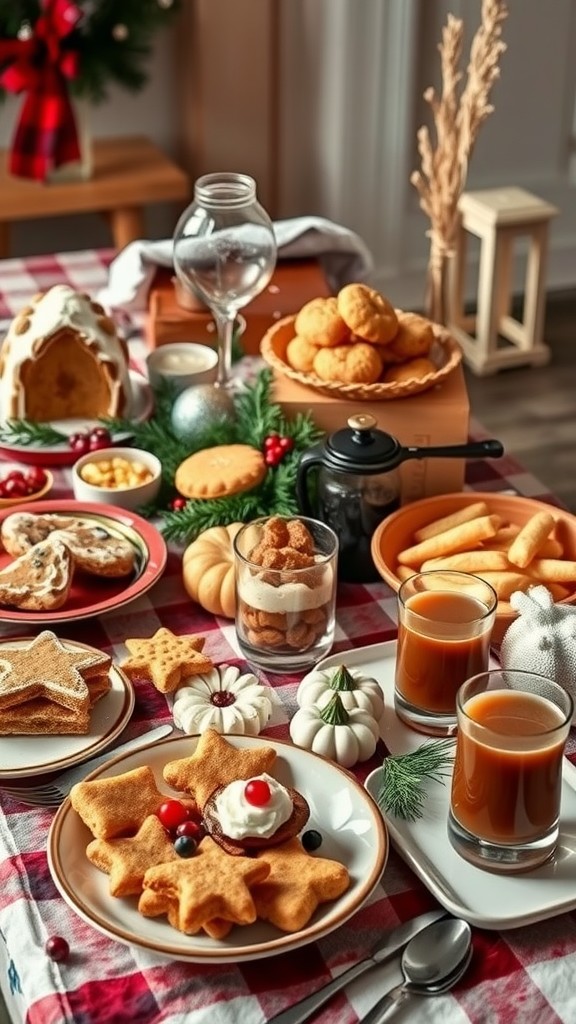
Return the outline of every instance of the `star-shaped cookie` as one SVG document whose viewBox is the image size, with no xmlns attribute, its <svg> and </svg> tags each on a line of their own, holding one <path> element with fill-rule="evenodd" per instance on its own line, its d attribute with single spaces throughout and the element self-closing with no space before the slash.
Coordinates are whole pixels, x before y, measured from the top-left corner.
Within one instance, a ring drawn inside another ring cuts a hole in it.
<svg viewBox="0 0 576 1024">
<path fill-rule="evenodd" d="M 266 861 L 248 857 L 231 857 L 218 847 L 210 837 L 205 837 L 200 844 L 196 854 L 193 858 L 156 866 L 149 869 L 144 876 L 144 890 L 150 889 L 172 900 L 178 900 L 177 928 L 188 935 L 195 934 L 209 922 L 215 919 L 221 919 L 239 924 L 252 924 L 256 919 L 256 911 L 250 889 L 268 875 L 270 869 Z"/>
<path fill-rule="evenodd" d="M 249 779 L 270 771 L 276 757 L 276 752 L 272 747 L 262 746 L 252 749 L 240 749 L 227 742 L 216 730 L 208 729 L 201 735 L 194 753 L 189 757 L 169 762 L 164 766 L 163 775 L 167 783 L 177 790 L 191 794 L 201 809 L 217 787 L 224 786 L 237 779 Z"/>
<path fill-rule="evenodd" d="M 179 858 L 165 829 L 156 815 L 147 816 L 135 836 L 108 840 L 94 839 L 87 845 L 86 852 L 88 860 L 101 870 L 109 875 L 109 886 L 110 894 L 115 897 L 141 894 L 143 879 L 147 869 L 158 864 L 166 863 Z"/>
<path fill-rule="evenodd" d="M 12 707 L 34 698 L 43 697 L 62 707 L 78 711 L 90 705 L 90 693 L 84 677 L 89 676 L 102 666 L 110 664 L 109 655 L 92 649 L 67 647 L 50 631 L 44 630 L 30 644 L 20 647 L 5 645 L 0 649 L 0 708 Z"/>
<path fill-rule="evenodd" d="M 152 637 L 127 639 L 125 642 L 131 656 L 122 663 L 121 667 L 131 680 L 142 678 L 149 679 L 160 692 L 167 693 L 172 692 L 189 677 L 209 671 L 214 667 L 211 659 L 201 653 L 206 639 L 195 635 L 178 636 L 167 628 L 161 626 Z"/>
<path fill-rule="evenodd" d="M 288 932 L 298 931 L 306 925 L 319 904 L 339 897 L 349 886 L 349 873 L 345 866 L 339 862 L 311 855 L 304 850 L 299 838 L 294 838 L 279 846 L 270 848 L 257 854 L 257 861 L 265 860 L 270 866 L 270 873 L 266 879 L 255 886 L 252 892 L 258 916 L 267 920 L 282 930 Z"/>
<path fill-rule="evenodd" d="M 144 917 L 155 917 L 166 915 L 169 923 L 173 928 L 178 929 L 179 913 L 179 903 L 178 899 L 145 888 L 141 893 L 138 904 L 138 910 Z M 221 940 L 227 936 L 233 927 L 233 923 L 217 918 L 206 922 L 201 928 L 212 938 Z"/>
<path fill-rule="evenodd" d="M 115 776 L 84 781 L 73 786 L 70 793 L 71 805 L 96 838 L 109 839 L 136 833 L 143 820 L 157 811 L 160 805 L 167 798 L 157 788 L 153 771 L 146 765 Z"/>
</svg>

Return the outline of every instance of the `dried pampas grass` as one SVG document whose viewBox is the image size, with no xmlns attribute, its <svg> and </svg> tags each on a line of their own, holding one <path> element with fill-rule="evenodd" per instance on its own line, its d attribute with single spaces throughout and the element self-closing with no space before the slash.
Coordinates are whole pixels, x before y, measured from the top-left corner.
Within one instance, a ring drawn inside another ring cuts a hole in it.
<svg viewBox="0 0 576 1024">
<path fill-rule="evenodd" d="M 428 316 L 436 322 L 445 323 L 447 313 L 445 296 L 447 263 L 453 251 L 458 222 L 458 202 L 465 185 L 470 158 L 482 124 L 494 109 L 489 100 L 492 88 L 499 76 L 499 59 L 507 47 L 501 38 L 501 25 L 508 13 L 504 0 L 482 0 L 482 21 L 472 41 L 466 81 L 461 90 L 463 75 L 460 69 L 463 35 L 463 21 L 449 14 L 438 49 L 441 57 L 442 90 L 439 96 L 432 86 L 425 91 L 424 97 L 431 107 L 436 137 L 435 147 L 427 126 L 420 127 L 417 136 L 422 168 L 412 174 L 410 180 L 419 193 L 421 207 L 430 220 L 430 251 L 426 308 Z"/>
</svg>

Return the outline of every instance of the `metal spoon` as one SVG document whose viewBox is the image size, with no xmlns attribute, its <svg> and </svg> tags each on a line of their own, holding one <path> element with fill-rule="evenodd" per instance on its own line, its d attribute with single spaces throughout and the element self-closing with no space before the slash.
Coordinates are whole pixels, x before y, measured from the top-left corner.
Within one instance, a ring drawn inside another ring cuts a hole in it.
<svg viewBox="0 0 576 1024">
<path fill-rule="evenodd" d="M 470 926 L 462 919 L 449 918 L 430 925 L 410 941 L 404 951 L 401 962 L 404 981 L 380 998 L 363 1019 L 362 1024 L 379 1024 L 387 1018 L 390 1011 L 397 1006 L 409 995 L 431 996 L 445 993 L 460 980 L 469 965 L 472 954 Z"/>
</svg>

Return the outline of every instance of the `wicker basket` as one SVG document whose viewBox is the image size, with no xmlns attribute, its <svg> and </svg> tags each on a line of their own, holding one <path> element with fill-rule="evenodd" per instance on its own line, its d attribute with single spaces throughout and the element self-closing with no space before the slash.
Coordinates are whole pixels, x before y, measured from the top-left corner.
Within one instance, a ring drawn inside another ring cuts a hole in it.
<svg viewBox="0 0 576 1024">
<path fill-rule="evenodd" d="M 276 371 L 308 387 L 329 397 L 366 401 L 376 401 L 402 398 L 428 390 L 443 381 L 461 362 L 462 352 L 458 344 L 445 329 L 438 325 L 433 325 L 436 340 L 429 354 L 429 358 L 437 366 L 437 370 L 420 379 L 394 383 L 381 383 L 367 384 L 326 381 L 311 373 L 303 373 L 292 368 L 287 361 L 286 352 L 288 344 L 295 335 L 294 325 L 296 317 L 290 316 L 280 320 L 267 331 L 262 340 L 260 348 L 263 359 Z"/>
</svg>

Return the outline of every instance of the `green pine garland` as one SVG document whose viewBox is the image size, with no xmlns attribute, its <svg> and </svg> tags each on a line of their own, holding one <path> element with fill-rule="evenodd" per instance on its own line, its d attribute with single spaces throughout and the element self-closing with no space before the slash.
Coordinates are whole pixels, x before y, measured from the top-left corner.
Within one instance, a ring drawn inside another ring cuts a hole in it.
<svg viewBox="0 0 576 1024">
<path fill-rule="evenodd" d="M 184 442 L 174 435 L 171 422 L 171 412 L 175 393 L 169 385 L 162 385 L 155 393 L 155 412 L 151 420 L 138 424 L 116 419 L 104 422 L 112 434 L 130 432 L 134 446 L 150 451 L 158 457 L 163 467 L 162 486 L 157 501 L 140 511 L 147 517 L 162 516 L 162 531 L 167 540 L 185 543 L 192 540 L 207 528 L 239 521 L 245 522 L 262 515 L 292 515 L 298 512 L 295 487 L 299 460 L 303 451 L 318 441 L 322 433 L 314 424 L 310 415 L 299 414 L 294 420 L 287 421 L 280 406 L 270 401 L 273 372 L 265 369 L 234 398 L 236 416 L 232 419 L 223 418 L 195 436 L 192 442 Z M 182 510 L 172 511 L 166 508 L 177 493 L 174 486 L 176 469 L 185 458 L 199 450 L 221 444 L 244 443 L 262 450 L 266 436 L 274 433 L 292 438 L 294 446 L 278 466 L 269 468 L 262 483 L 251 491 L 242 494 L 212 499 L 190 499 Z"/>
<path fill-rule="evenodd" d="M 75 0 L 76 5 L 82 12 L 83 16 L 74 29 L 63 41 L 61 48 L 77 52 L 79 60 L 79 76 L 70 83 L 70 93 L 97 103 L 106 98 L 109 85 L 115 83 L 131 91 L 137 91 L 145 85 L 148 76 L 146 67 L 156 33 L 179 8 L 181 0 L 94 0 Z M 20 31 L 29 25 L 32 30 L 42 11 L 41 0 L 0 0 L 0 39 L 16 39 Z M 0 86 L 0 100 L 6 94 Z"/>
</svg>

